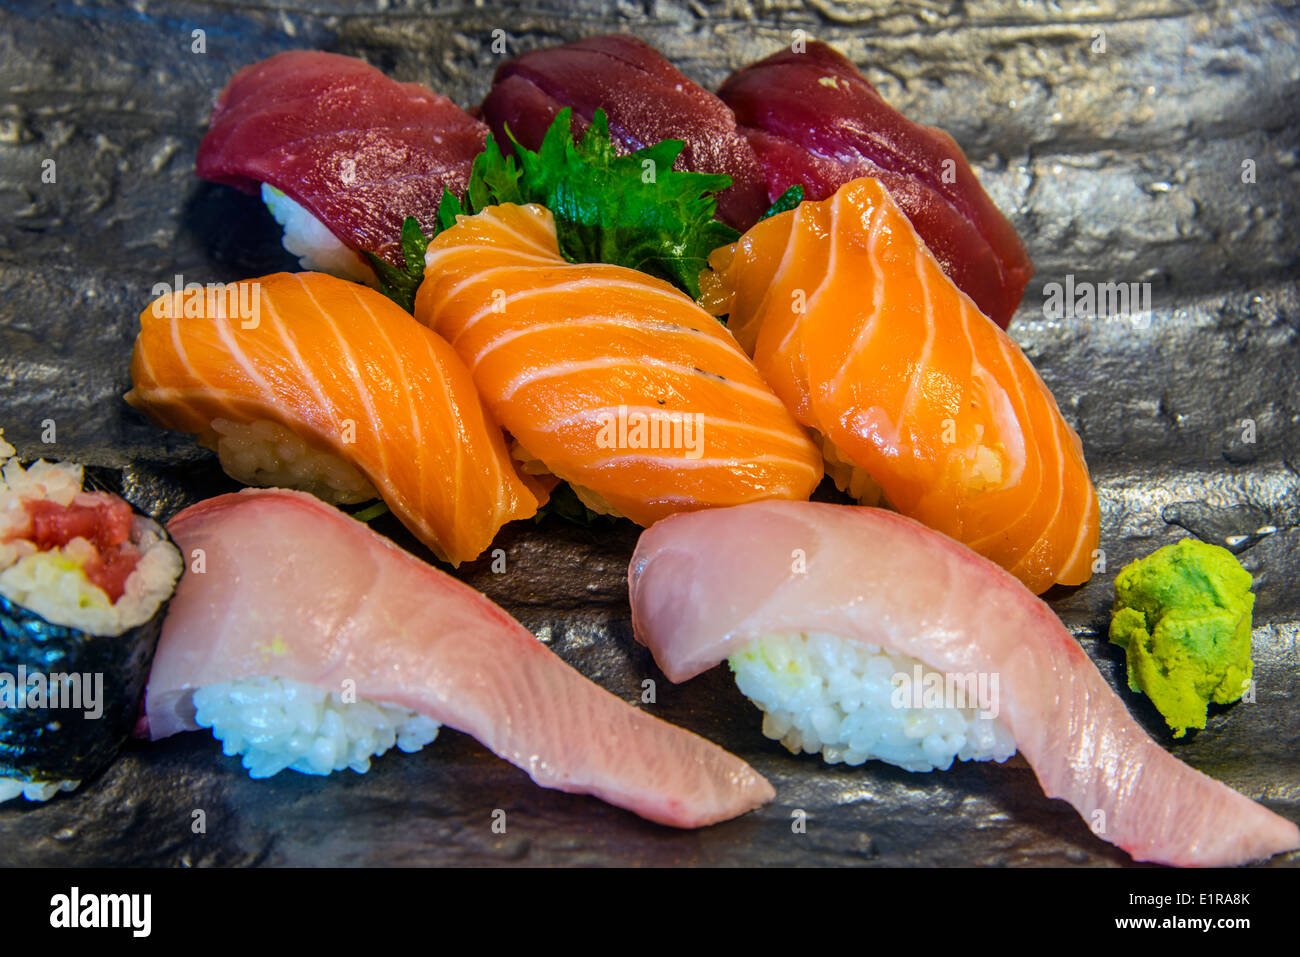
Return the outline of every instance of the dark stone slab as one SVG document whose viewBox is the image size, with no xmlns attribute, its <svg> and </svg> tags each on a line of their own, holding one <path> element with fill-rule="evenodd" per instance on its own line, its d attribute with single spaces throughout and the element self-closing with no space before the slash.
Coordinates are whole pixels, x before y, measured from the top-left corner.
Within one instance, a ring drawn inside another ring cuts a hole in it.
<svg viewBox="0 0 1300 957">
<path fill-rule="evenodd" d="M 1039 270 L 1012 328 L 1080 433 L 1102 497 L 1106 570 L 1086 586 L 1046 596 L 1147 729 L 1186 762 L 1300 821 L 1300 682 L 1296 672 L 1300 610 L 1300 15 L 1292 5 L 1100 0 L 1075 13 L 1041 2 L 775 4 L 540 0 L 509 12 L 470 3 L 425 4 L 264 2 L 218 8 L 187 2 L 97 5 L 10 2 L 0 14 L 0 421 L 22 454 L 83 460 L 157 518 L 234 486 L 188 437 L 157 432 L 122 403 L 137 317 L 157 282 L 233 280 L 292 266 L 259 203 L 192 177 L 193 158 L 213 98 L 237 68 L 288 47 L 315 47 L 361 56 L 400 79 L 423 81 L 468 107 L 481 99 L 497 61 L 490 44 L 499 28 L 510 53 L 611 30 L 636 32 L 706 86 L 804 32 L 843 48 L 900 109 L 951 130 L 1024 236 Z M 755 814 L 696 833 L 671 832 L 592 799 L 543 790 L 469 738 L 447 730 L 423 753 L 380 757 L 369 774 L 283 775 L 256 783 L 204 733 L 130 746 L 104 774 L 47 805 L 0 805 L 0 865 L 587 864 L 1118 865 L 1128 857 L 1095 838 L 1068 805 L 1045 799 L 1023 759 L 918 776 L 877 764 L 851 770 L 791 756 L 759 733 L 759 718 L 722 669 L 673 687 L 632 639 L 624 575 L 636 529 L 581 529 L 553 519 L 505 530 L 506 573 L 494 575 L 486 558 L 456 572 L 506 607 L 586 675 L 631 702 L 654 680 L 653 712 L 734 750 L 774 782 L 778 799 Z M 1257 702 L 1214 710 L 1206 729 L 1175 743 L 1148 702 L 1122 688 L 1123 659 L 1104 639 L 1115 571 L 1124 563 L 1186 533 L 1247 537 L 1240 557 L 1257 577 L 1255 636 Z M 1076 281 L 1150 283 L 1151 309 L 1100 317 L 1046 318 L 1044 285 Z M 419 551 L 390 517 L 375 527 Z M 491 832 L 493 809 L 507 811 L 507 834 Z M 791 832 L 793 811 L 808 813 L 807 833 Z M 206 53 L 191 53 L 193 29 L 205 30 Z M 56 443 L 39 441 L 45 419 L 56 423 Z M 204 811 L 207 834 L 193 834 L 194 811 Z M 56 161 L 56 183 L 41 180 L 46 159 Z"/>
</svg>

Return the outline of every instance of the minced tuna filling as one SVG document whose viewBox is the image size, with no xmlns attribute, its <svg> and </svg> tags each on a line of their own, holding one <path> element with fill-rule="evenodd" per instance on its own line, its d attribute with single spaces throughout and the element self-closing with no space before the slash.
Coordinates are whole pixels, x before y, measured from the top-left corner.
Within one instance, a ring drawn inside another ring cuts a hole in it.
<svg viewBox="0 0 1300 957">
<path fill-rule="evenodd" d="M 912 771 L 947 770 L 954 760 L 1007 760 L 1016 750 L 1013 737 L 997 715 L 996 685 L 984 684 L 993 690 L 992 700 L 968 700 L 965 708 L 926 694 L 924 688 L 944 685 L 943 676 L 911 657 L 832 635 L 802 634 L 764 636 L 730 657 L 729 662 L 739 689 L 764 713 L 763 734 L 780 742 L 793 753 L 820 753 L 828 763 L 860 764 L 877 759 Z"/>
<path fill-rule="evenodd" d="M 260 676 L 201 688 L 193 693 L 196 724 L 211 729 L 227 756 L 242 755 L 242 763 L 253 778 L 266 778 L 286 769 L 322 776 L 348 767 L 361 774 L 369 770 L 370 760 L 395 746 L 407 753 L 416 752 L 435 739 L 441 726 L 433 720 L 401 706 L 362 699 L 347 701 L 341 693 L 327 691 L 310 684 L 272 676 Z"/>
<path fill-rule="evenodd" d="M 115 602 L 124 594 L 126 582 L 140 560 L 140 551 L 129 539 L 134 516 L 129 505 L 120 499 L 105 493 L 81 493 L 69 504 L 63 505 L 45 500 L 28 499 L 23 502 L 29 522 L 27 528 L 9 531 L 9 544 L 20 538 L 31 544 L 37 552 L 62 551 L 66 558 L 78 565 L 89 582 L 103 590 L 110 601 Z"/>
<path fill-rule="evenodd" d="M 116 636 L 149 620 L 170 594 L 182 570 L 182 557 L 155 522 L 134 514 L 127 502 L 107 493 L 82 491 L 82 467 L 73 464 L 38 461 L 24 468 L 0 436 L 0 569 L 0 594 L 51 622 L 99 636 Z"/>
</svg>

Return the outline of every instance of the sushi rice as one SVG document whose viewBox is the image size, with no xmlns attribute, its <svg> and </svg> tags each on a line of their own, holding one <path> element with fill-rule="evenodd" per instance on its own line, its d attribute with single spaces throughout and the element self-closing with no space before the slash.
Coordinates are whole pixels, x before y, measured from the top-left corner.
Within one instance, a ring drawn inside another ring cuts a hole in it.
<svg viewBox="0 0 1300 957">
<path fill-rule="evenodd" d="M 894 702 L 895 676 L 936 673 L 910 656 L 889 653 L 878 647 L 820 633 L 764 636 L 727 659 L 739 688 L 764 713 L 763 735 L 780 742 L 793 753 L 820 753 L 827 763 L 859 765 L 868 760 L 879 760 L 915 772 L 948 769 L 954 760 L 1004 761 L 1016 752 L 1014 739 L 1001 721 L 974 708 L 940 707 L 896 707 Z"/>
<path fill-rule="evenodd" d="M 194 692 L 195 722 L 212 730 L 227 756 L 242 755 L 242 763 L 254 779 L 270 777 L 287 768 L 307 774 L 322 775 L 349 768 L 361 774 L 369 770 L 371 757 L 382 755 L 394 746 L 407 753 L 416 752 L 436 739 L 441 724 L 401 706 L 364 700 L 347 703 L 339 693 L 326 691 L 311 684 L 270 676 L 257 677 L 209 686 Z"/>
<path fill-rule="evenodd" d="M 97 553 L 94 546 L 84 538 L 74 538 L 62 547 L 40 552 L 30 541 L 9 534 L 27 525 L 25 500 L 40 499 L 66 506 L 83 490 L 83 469 L 79 465 L 39 460 L 24 469 L 0 428 L 0 595 L 52 623 L 111 639 L 147 622 L 170 596 L 183 568 L 183 559 L 156 522 L 136 515 L 129 535 L 141 554 L 125 585 L 124 594 L 115 602 L 87 579 L 82 566 Z M 21 795 L 31 801 L 46 801 L 61 791 L 73 791 L 80 783 L 79 779 L 39 780 L 0 776 L 0 804 Z"/>
<path fill-rule="evenodd" d="M 379 494 L 360 470 L 339 455 L 315 448 L 294 432 L 275 421 L 261 419 L 246 424 L 216 417 L 211 424 L 211 432 L 201 439 L 202 444 L 216 451 L 223 469 L 228 475 L 243 484 L 258 487 L 280 487 L 301 490 L 336 505 L 361 503 L 379 498 Z"/>
<path fill-rule="evenodd" d="M 570 488 L 582 504 L 592 512 L 617 518 L 625 517 L 606 499 L 591 489 L 572 482 L 568 482 Z M 524 474 L 542 477 L 554 475 L 547 465 L 516 441 L 511 444 L 510 454 L 513 460 L 519 463 L 518 467 Z M 561 476 L 553 476 L 562 480 Z"/>
<path fill-rule="evenodd" d="M 379 288 L 379 281 L 372 267 L 356 252 L 344 244 L 322 223 L 302 206 L 274 187 L 264 182 L 261 186 L 261 198 L 273 217 L 284 228 L 282 243 L 287 251 L 299 258 L 299 263 L 304 270 L 324 272 L 342 279 L 363 283 L 374 288 Z"/>
</svg>

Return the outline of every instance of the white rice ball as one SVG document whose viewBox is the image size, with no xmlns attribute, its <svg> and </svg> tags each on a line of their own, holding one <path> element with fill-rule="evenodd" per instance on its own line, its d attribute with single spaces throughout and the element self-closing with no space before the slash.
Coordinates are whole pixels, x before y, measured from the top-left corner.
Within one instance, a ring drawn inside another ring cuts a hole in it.
<svg viewBox="0 0 1300 957">
<path fill-rule="evenodd" d="M 431 719 L 403 707 L 360 699 L 349 704 L 341 695 L 304 683 L 268 675 L 214 685 L 194 691 L 197 724 L 211 729 L 227 756 L 243 755 L 243 764 L 253 778 L 267 778 L 287 768 L 307 774 L 325 775 L 348 767 L 361 774 L 369 770 L 370 758 L 381 755 L 394 746 L 410 754 L 435 740 L 441 725 Z"/>
<path fill-rule="evenodd" d="M 827 634 L 764 635 L 728 660 L 740 690 L 764 713 L 763 734 L 782 743 L 793 753 L 821 753 L 826 762 L 856 765 L 876 759 L 916 772 L 949 769 L 954 759 L 1003 761 L 1016 752 L 1015 741 L 998 717 L 982 712 L 980 707 L 958 707 L 942 702 L 937 706 L 913 707 L 911 696 L 895 694 L 899 675 L 942 683 L 944 676 L 909 656 L 887 653 L 878 647 Z"/>
<path fill-rule="evenodd" d="M 213 420 L 210 432 L 202 442 L 216 451 L 224 471 L 235 480 L 249 486 L 299 489 L 333 504 L 353 504 L 379 499 L 379 494 L 371 483 L 357 467 L 339 455 L 314 448 L 287 427 L 268 419 L 244 423 L 218 418 Z"/>
<path fill-rule="evenodd" d="M 339 240 L 328 228 L 302 206 L 274 187 L 264 183 L 261 186 L 261 198 L 275 219 L 284 229 L 282 244 L 287 251 L 298 257 L 302 269 L 327 273 L 342 279 L 364 283 L 377 288 L 379 283 L 375 272 L 362 256 Z"/>
<path fill-rule="evenodd" d="M 59 792 L 69 792 L 75 790 L 80 784 L 80 780 L 65 780 L 34 782 L 23 779 L 0 777 L 0 804 L 20 796 L 34 802 L 44 802 L 49 800 Z"/>
</svg>

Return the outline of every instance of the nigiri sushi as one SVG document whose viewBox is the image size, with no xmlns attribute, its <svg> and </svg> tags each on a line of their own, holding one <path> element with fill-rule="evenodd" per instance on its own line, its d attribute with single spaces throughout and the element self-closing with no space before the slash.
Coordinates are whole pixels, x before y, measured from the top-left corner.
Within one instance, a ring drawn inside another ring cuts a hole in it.
<svg viewBox="0 0 1300 957">
<path fill-rule="evenodd" d="M 703 739 L 634 708 L 583 677 L 483 595 L 416 559 L 364 525 L 313 497 L 289 490 L 249 490 L 208 500 L 181 511 L 167 528 L 190 562 L 167 617 L 146 692 L 146 722 L 152 740 L 208 726 L 228 755 L 239 754 L 254 777 L 267 777 L 286 768 L 322 775 L 348 767 L 364 772 L 371 757 L 394 746 L 413 752 L 431 742 L 443 725 L 468 733 L 544 787 L 592 795 L 658 823 L 685 828 L 708 825 L 742 814 L 772 799 L 772 787 L 744 762 Z"/>
<path fill-rule="evenodd" d="M 820 752 L 828 762 L 882 760 L 916 771 L 948 767 L 952 760 L 1004 760 L 1017 749 L 1031 765 L 1046 795 L 1068 801 L 1098 835 L 1139 860 L 1178 865 L 1229 866 L 1300 848 L 1297 825 L 1181 762 L 1150 740 L 1050 608 L 997 566 L 944 536 L 887 510 L 820 503 L 766 502 L 667 518 L 642 534 L 629 567 L 634 632 L 669 678 L 680 683 L 727 659 L 742 691 L 766 712 L 762 730 L 794 751 Z"/>
<path fill-rule="evenodd" d="M 647 43 L 627 34 L 587 37 L 567 44 L 526 52 L 502 64 L 495 72 L 492 87 L 480 108 L 480 115 L 491 127 L 498 142 L 508 149 L 511 136 L 527 148 L 537 150 L 555 117 L 565 106 L 573 109 L 571 125 L 575 139 L 585 131 L 597 108 L 605 110 L 614 144 L 620 153 L 629 153 L 671 138 L 685 144 L 674 165 L 675 169 L 730 176 L 732 184 L 717 195 L 718 218 L 741 230 L 755 223 L 767 207 L 764 172 L 730 110 L 722 101 L 690 80 Z"/>
<path fill-rule="evenodd" d="M 773 202 L 793 185 L 803 186 L 805 199 L 823 200 L 852 179 L 870 175 L 884 184 L 952 281 L 970 297 L 983 313 L 1005 329 L 1014 314 L 1034 268 L 1017 231 L 986 194 L 957 143 L 944 131 L 915 124 L 890 106 L 850 60 L 822 42 L 810 41 L 803 50 L 784 49 L 729 76 L 719 90 L 719 97 L 731 108 L 766 175 L 768 196 Z"/>
<path fill-rule="evenodd" d="M 38 461 L 24 468 L 0 430 L 0 803 L 21 796 L 42 802 L 94 775 L 108 765 L 132 730 L 166 606 L 182 568 L 181 556 L 161 526 L 112 493 L 84 489 L 82 467 L 70 463 Z"/>
<path fill-rule="evenodd" d="M 533 516 L 546 493 L 536 481 L 518 475 L 499 428 L 482 407 L 468 372 L 450 346 L 385 297 L 365 287 L 316 273 L 281 274 L 229 285 L 214 295 L 208 289 L 179 290 L 160 298 L 143 311 L 131 368 L 133 387 L 125 399 L 160 426 L 197 434 L 201 443 L 216 451 L 227 474 L 248 485 L 302 488 L 340 505 L 382 498 L 407 528 L 439 557 L 456 564 L 479 556 L 505 522 Z"/>
<path fill-rule="evenodd" d="M 360 252 L 369 252 L 395 266 L 404 266 L 399 240 L 404 219 L 413 215 L 426 233 L 433 229 L 444 187 L 458 196 L 464 194 L 474 157 L 483 149 L 488 128 L 455 106 L 450 100 L 415 83 L 399 83 L 357 58 L 316 51 L 286 51 L 240 70 L 220 94 L 195 160 L 199 177 L 260 195 L 284 230 L 284 245 L 308 268 L 375 285 L 376 274 Z"/>
<path fill-rule="evenodd" d="M 770 498 L 807 498 L 822 477 L 821 456 L 728 332 L 712 317 L 668 283 L 629 268 L 599 263 L 570 264 L 560 256 L 552 214 L 542 206 L 502 204 L 465 217 L 428 243 L 425 276 L 416 298 L 415 317 L 448 340 L 469 368 L 487 408 L 516 442 L 515 453 L 527 471 L 552 474 L 569 483 L 588 508 L 647 525 L 672 512 Z"/>
<path fill-rule="evenodd" d="M 867 177 L 845 184 L 828 200 L 809 202 L 759 223 L 735 244 L 715 250 L 701 279 L 704 305 L 719 314 L 800 423 L 815 431 L 836 485 L 866 505 L 885 503 L 967 545 L 1006 568 L 1038 594 L 1055 584 L 1077 585 L 1091 577 L 1099 535 L 1099 506 L 1078 439 L 1024 353 L 951 282 L 881 182 Z"/>
</svg>

